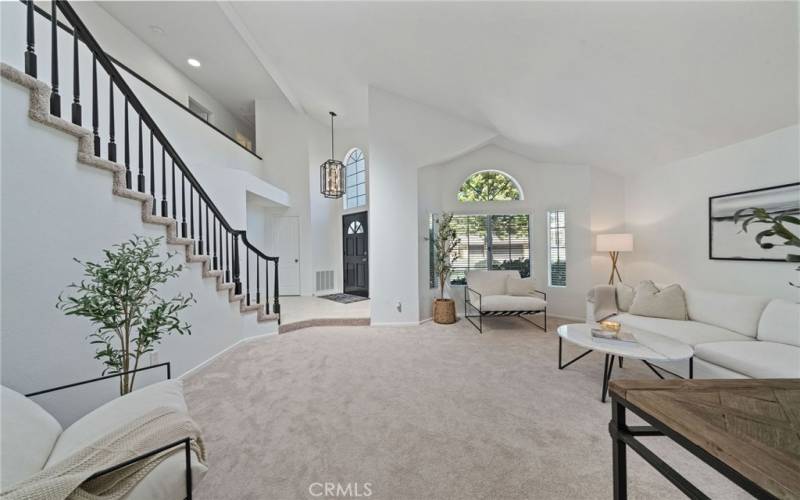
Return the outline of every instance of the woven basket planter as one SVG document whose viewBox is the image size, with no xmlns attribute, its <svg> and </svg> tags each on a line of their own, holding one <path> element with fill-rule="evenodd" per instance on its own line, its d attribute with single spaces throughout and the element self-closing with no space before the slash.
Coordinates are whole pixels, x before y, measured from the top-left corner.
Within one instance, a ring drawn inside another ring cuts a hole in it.
<svg viewBox="0 0 800 500">
<path fill-rule="evenodd" d="M 433 303 L 433 322 L 441 324 L 451 324 L 456 322 L 455 302 L 452 299 L 435 299 Z"/>
</svg>

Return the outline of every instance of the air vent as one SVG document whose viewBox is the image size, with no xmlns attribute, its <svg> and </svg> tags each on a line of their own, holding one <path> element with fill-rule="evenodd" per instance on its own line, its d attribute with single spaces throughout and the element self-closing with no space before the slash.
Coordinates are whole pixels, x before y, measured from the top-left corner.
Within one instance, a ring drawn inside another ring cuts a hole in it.
<svg viewBox="0 0 800 500">
<path fill-rule="evenodd" d="M 334 289 L 334 274 L 333 270 L 326 270 L 322 271 L 316 271 L 316 291 L 328 291 Z"/>
</svg>

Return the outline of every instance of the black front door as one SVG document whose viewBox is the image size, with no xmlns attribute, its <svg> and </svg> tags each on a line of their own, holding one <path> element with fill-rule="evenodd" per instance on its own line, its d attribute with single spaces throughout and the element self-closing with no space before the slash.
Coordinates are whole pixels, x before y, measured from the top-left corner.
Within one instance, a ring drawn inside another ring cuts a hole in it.
<svg viewBox="0 0 800 500">
<path fill-rule="evenodd" d="M 343 265 L 344 275 L 343 292 L 366 297 L 369 297 L 368 264 L 368 235 L 367 212 L 343 215 Z"/>
</svg>

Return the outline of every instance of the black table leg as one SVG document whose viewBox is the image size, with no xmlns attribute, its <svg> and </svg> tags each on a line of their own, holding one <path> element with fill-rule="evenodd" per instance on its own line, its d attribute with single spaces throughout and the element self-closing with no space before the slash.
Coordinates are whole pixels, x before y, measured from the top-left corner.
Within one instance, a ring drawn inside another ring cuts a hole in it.
<svg viewBox="0 0 800 500">
<path fill-rule="evenodd" d="M 693 379 L 693 356 L 689 358 L 689 379 Z"/>
<path fill-rule="evenodd" d="M 612 430 L 613 476 L 613 496 L 615 500 L 625 500 L 627 497 L 627 474 L 626 445 L 623 440 L 619 438 L 619 432 L 627 430 L 626 422 L 625 407 L 617 401 L 613 399 L 612 404 L 612 415 L 611 426 Z"/>
<path fill-rule="evenodd" d="M 613 369 L 615 356 L 613 355 L 606 354 L 605 359 L 604 376 L 602 392 L 601 399 L 602 403 L 606 401 L 606 395 L 608 390 L 608 386 L 611 376 Z"/>
</svg>

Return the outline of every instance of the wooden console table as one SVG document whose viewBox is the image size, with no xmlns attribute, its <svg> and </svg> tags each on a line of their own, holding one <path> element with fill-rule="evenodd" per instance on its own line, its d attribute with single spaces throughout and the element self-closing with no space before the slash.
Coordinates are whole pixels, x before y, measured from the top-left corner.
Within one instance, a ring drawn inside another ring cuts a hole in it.
<svg viewBox="0 0 800 500">
<path fill-rule="evenodd" d="M 704 499 L 708 497 L 638 440 L 638 436 L 667 436 L 757 498 L 800 498 L 800 379 L 772 379 L 766 380 L 616 380 L 609 383 L 612 401 L 612 418 L 609 424 L 609 431 L 613 440 L 613 465 L 614 499 L 627 498 L 626 448 L 630 447 L 690 498 Z M 625 410 L 629 410 L 647 422 L 650 426 L 627 426 Z"/>
</svg>

